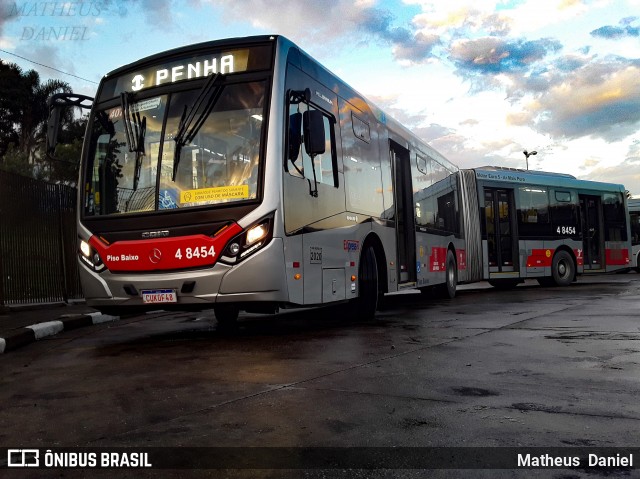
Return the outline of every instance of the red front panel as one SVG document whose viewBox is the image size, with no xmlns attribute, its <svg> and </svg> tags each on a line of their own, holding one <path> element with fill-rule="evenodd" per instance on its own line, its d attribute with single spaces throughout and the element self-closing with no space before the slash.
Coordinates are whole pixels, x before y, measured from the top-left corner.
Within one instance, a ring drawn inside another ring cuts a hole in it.
<svg viewBox="0 0 640 479">
<path fill-rule="evenodd" d="M 167 238 L 143 240 L 121 241 L 108 245 L 95 236 L 90 237 L 89 243 L 98 253 L 108 269 L 113 272 L 131 272 L 184 269 L 214 265 L 229 240 L 242 231 L 241 227 L 234 223 L 216 236 L 197 235 Z"/>
</svg>

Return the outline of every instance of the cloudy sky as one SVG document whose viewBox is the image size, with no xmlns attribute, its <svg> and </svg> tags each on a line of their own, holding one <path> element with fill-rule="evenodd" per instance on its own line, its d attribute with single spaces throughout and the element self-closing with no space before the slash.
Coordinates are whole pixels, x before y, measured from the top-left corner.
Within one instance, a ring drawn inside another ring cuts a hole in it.
<svg viewBox="0 0 640 479">
<path fill-rule="evenodd" d="M 524 149 L 538 151 L 529 160 L 529 168 L 568 173 L 583 178 L 622 183 L 636 196 L 640 196 L 640 0 L 202 0 L 109 0 L 90 2 L 33 2 L 0 0 L 0 58 L 26 69 L 36 69 L 44 79 L 57 78 L 69 82 L 76 92 L 93 95 L 101 75 L 119 66 L 159 51 L 200 41 L 258 34 L 284 34 L 462 168 L 489 164 L 525 168 Z M 61 71 L 30 63 L 27 59 Z"/>
</svg>

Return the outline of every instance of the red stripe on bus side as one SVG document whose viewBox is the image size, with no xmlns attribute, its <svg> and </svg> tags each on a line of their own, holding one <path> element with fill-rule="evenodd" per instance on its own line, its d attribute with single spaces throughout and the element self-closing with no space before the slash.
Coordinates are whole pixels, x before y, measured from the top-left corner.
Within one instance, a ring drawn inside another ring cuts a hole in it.
<svg viewBox="0 0 640 479">
<path fill-rule="evenodd" d="M 625 249 L 605 249 L 605 253 L 606 263 L 608 265 L 624 266 L 630 264 L 630 255 L 628 249 L 624 248 Z"/>
<path fill-rule="evenodd" d="M 584 265 L 584 261 L 583 250 L 581 249 L 573 249 L 574 254 L 576 259 L 577 265 L 578 266 L 582 266 Z"/>
<path fill-rule="evenodd" d="M 447 252 L 447 247 L 432 247 L 431 254 L 429 258 L 429 271 L 434 272 L 445 271 L 446 269 L 445 264 Z"/>
<path fill-rule="evenodd" d="M 466 250 L 457 250 L 457 262 L 458 270 L 466 270 Z"/>
<path fill-rule="evenodd" d="M 532 249 L 531 255 L 527 257 L 527 267 L 550 267 L 552 264 L 552 260 L 554 251 L 550 249 Z"/>
</svg>

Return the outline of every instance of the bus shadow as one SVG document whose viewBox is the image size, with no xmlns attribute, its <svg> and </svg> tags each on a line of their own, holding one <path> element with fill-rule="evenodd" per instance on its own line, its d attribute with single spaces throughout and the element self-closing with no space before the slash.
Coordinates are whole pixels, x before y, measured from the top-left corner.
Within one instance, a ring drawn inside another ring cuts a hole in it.
<svg viewBox="0 0 640 479">
<path fill-rule="evenodd" d="M 130 339 L 113 342 L 103 347 L 112 355 L 115 349 L 122 353 L 132 352 L 140 353 L 140 348 L 170 347 L 186 343 L 191 347 L 201 344 L 206 347 L 235 347 L 253 340 L 282 337 L 298 341 L 311 341 L 330 336 L 338 336 L 353 333 L 402 328 L 410 323 L 418 327 L 429 327 L 423 312 L 435 312 L 453 307 L 460 308 L 475 304 L 489 305 L 507 300 L 516 303 L 540 300 L 540 294 L 547 296 L 562 296 L 575 289 L 597 288 L 600 294 L 606 289 L 618 287 L 626 281 L 594 277 L 590 280 L 584 279 L 566 288 L 543 287 L 530 280 L 509 291 L 500 290 L 477 283 L 468 287 L 463 286 L 454 299 L 443 299 L 431 293 L 425 293 L 415 290 L 387 295 L 381 300 L 375 318 L 368 320 L 358 319 L 352 311 L 344 305 L 327 306 L 322 308 L 282 310 L 275 314 L 259 314 L 241 313 L 236 327 L 222 327 L 211 310 L 194 313 L 163 314 L 157 317 L 150 316 L 139 322 L 139 335 Z M 164 331 L 157 331 L 155 325 L 145 332 L 144 325 L 147 321 L 166 321 L 163 325 Z M 635 281 L 635 277 L 629 276 L 630 281 Z"/>
</svg>

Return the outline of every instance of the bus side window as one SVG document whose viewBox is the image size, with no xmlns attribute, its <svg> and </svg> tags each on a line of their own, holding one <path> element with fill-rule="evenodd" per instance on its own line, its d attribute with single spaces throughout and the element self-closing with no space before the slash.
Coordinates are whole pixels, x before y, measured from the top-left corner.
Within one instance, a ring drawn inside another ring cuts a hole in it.
<svg viewBox="0 0 640 479">
<path fill-rule="evenodd" d="M 604 193 L 602 202 L 605 231 L 605 241 L 627 241 L 627 231 L 624 227 L 625 221 L 625 215 L 622 197 L 621 193 Z"/>
<path fill-rule="evenodd" d="M 632 238 L 632 245 L 640 244 L 640 214 L 633 212 L 630 215 L 630 222 Z"/>
<path fill-rule="evenodd" d="M 578 226 L 578 201 L 576 193 L 571 191 L 555 189 L 551 195 L 550 210 L 551 218 L 553 225 L 553 231 L 556 231 L 558 227 Z M 578 232 L 579 228 L 576 228 L 576 233 Z"/>
<path fill-rule="evenodd" d="M 313 181 L 315 168 L 315 177 L 318 183 L 337 187 L 336 150 L 333 124 L 336 122 L 322 111 L 322 119 L 324 123 L 325 139 L 325 153 L 316 155 L 312 162 L 312 159 L 301 146 L 304 140 L 302 117 L 305 111 L 310 110 L 320 111 L 302 102 L 298 104 L 290 104 L 289 109 L 288 144 L 286 150 L 287 158 L 286 168 L 290 175 L 307 179 Z"/>
<path fill-rule="evenodd" d="M 518 188 L 519 204 L 518 217 L 519 223 L 518 227 L 519 231 L 522 236 L 549 236 L 551 233 L 551 224 L 549 220 L 549 201 L 547 189 L 544 187 L 530 185 Z"/>
</svg>

